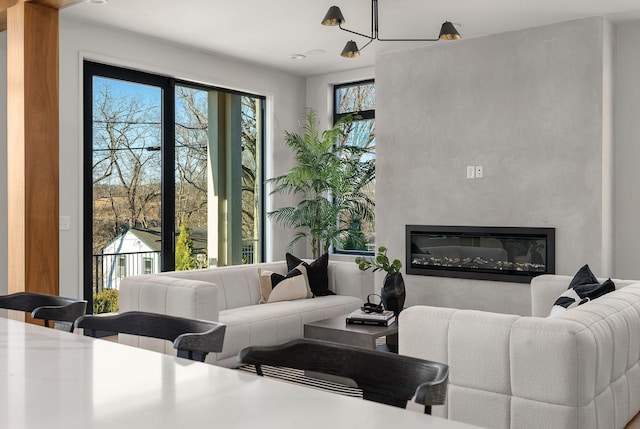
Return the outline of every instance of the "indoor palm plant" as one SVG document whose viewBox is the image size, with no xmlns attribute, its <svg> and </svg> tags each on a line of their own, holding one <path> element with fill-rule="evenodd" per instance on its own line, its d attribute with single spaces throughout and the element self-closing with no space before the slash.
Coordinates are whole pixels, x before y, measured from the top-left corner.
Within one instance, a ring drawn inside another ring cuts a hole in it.
<svg viewBox="0 0 640 429">
<path fill-rule="evenodd" d="M 391 261 L 387 255 L 387 248 L 383 246 L 379 246 L 377 254 L 374 259 L 369 259 L 365 257 L 356 257 L 355 261 L 359 268 L 364 271 L 372 267 L 374 272 L 379 270 L 387 272 L 386 273 L 381 291 L 381 299 L 385 309 L 392 310 L 397 316 L 403 308 L 406 295 L 404 281 L 400 269 L 403 265 L 398 258 Z"/>
<path fill-rule="evenodd" d="M 331 245 L 339 246 L 341 237 L 350 231 L 351 225 L 347 220 L 356 218 L 363 221 L 374 220 L 374 201 L 362 190 L 375 179 L 375 164 L 373 159 L 363 159 L 363 155 L 369 152 L 372 148 L 349 143 L 348 136 L 354 116 L 347 116 L 338 121 L 331 129 L 319 133 L 315 112 L 309 108 L 304 116 L 303 134 L 298 134 L 285 131 L 285 142 L 294 153 L 297 165 L 284 174 L 268 180 L 275 185 L 271 194 L 291 194 L 298 198 L 296 206 L 285 206 L 269 212 L 269 216 L 282 225 L 297 231 L 289 245 L 290 249 L 301 238 L 309 238 L 314 259 L 326 253 Z"/>
</svg>

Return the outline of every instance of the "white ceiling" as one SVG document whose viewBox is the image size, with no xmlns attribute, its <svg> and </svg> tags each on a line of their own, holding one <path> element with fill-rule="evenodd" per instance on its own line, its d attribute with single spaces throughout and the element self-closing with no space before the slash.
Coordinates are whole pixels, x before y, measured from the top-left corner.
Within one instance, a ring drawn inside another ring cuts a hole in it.
<svg viewBox="0 0 640 429">
<path fill-rule="evenodd" d="M 301 76 L 309 76 L 374 65 L 376 53 L 448 42 L 374 42 L 356 59 L 346 59 L 338 56 L 345 43 L 352 38 L 361 47 L 367 40 L 332 27 L 321 26 L 320 22 L 329 7 L 335 5 L 340 7 L 346 20 L 345 27 L 366 34 L 370 33 L 371 0 L 109 0 L 107 4 L 98 5 L 87 2 L 64 9 L 61 16 L 109 25 L 144 34 L 209 52 L 243 59 L 277 68 Z M 421 0 L 379 0 L 379 24 L 380 38 L 436 38 L 442 23 L 447 20 L 456 23 L 462 38 L 470 38 L 593 16 L 605 16 L 615 22 L 640 19 L 640 0 L 451 0 L 436 2 Z M 291 54 L 304 54 L 305 59 L 290 59 Z"/>
</svg>

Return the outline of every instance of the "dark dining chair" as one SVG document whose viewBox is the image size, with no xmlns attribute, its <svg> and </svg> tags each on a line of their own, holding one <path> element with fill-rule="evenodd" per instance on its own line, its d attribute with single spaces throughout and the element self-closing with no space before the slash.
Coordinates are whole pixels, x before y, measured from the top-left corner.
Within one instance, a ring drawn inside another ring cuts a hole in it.
<svg viewBox="0 0 640 429">
<path fill-rule="evenodd" d="M 135 311 L 131 311 L 113 315 L 85 315 L 76 320 L 74 328 L 83 328 L 85 333 L 91 336 L 98 336 L 98 331 L 103 331 L 149 337 L 171 341 L 179 357 L 203 362 L 209 352 L 218 352 L 222 351 L 226 326 L 220 323 L 179 317 L 155 313 Z"/>
<path fill-rule="evenodd" d="M 448 382 L 448 365 L 412 357 L 325 341 L 308 339 L 299 339 L 275 346 L 248 346 L 241 350 L 238 356 L 239 363 L 255 365 L 257 375 L 263 375 L 261 365 L 292 368 L 343 377 L 353 380 L 362 391 L 364 399 L 402 408 L 406 408 L 408 401 L 413 397 L 415 402 L 425 406 L 424 413 L 431 414 L 431 406 L 444 404 Z"/>
<path fill-rule="evenodd" d="M 43 320 L 46 327 L 51 327 L 49 322 L 52 321 L 56 323 L 58 327 L 71 332 L 73 331 L 73 324 L 76 319 L 86 313 L 87 301 L 45 294 L 29 292 L 19 292 L 11 294 L 0 296 L 0 308 L 26 312 L 30 312 L 32 318 Z"/>
</svg>

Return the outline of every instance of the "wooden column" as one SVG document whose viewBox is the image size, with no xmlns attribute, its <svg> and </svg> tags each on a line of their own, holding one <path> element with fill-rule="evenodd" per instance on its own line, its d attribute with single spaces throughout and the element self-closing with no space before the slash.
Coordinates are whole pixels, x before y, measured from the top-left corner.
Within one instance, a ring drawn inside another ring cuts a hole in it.
<svg viewBox="0 0 640 429">
<path fill-rule="evenodd" d="M 59 295 L 59 59 L 58 9 L 45 5 L 29 2 L 19 2 L 7 8 L 7 107 L 8 149 L 8 284 L 9 292 L 28 291 Z"/>
</svg>

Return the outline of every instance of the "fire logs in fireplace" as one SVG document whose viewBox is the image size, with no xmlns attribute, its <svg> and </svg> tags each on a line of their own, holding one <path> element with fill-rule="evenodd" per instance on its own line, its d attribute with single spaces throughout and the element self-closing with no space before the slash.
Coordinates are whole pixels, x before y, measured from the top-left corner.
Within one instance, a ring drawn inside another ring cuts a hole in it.
<svg viewBox="0 0 640 429">
<path fill-rule="evenodd" d="M 554 250 L 555 236 L 555 228 L 487 227 L 452 226 L 406 225 L 407 274 L 411 274 L 519 282 L 529 282 L 532 277 L 547 273 L 552 274 L 555 270 Z"/>
</svg>

